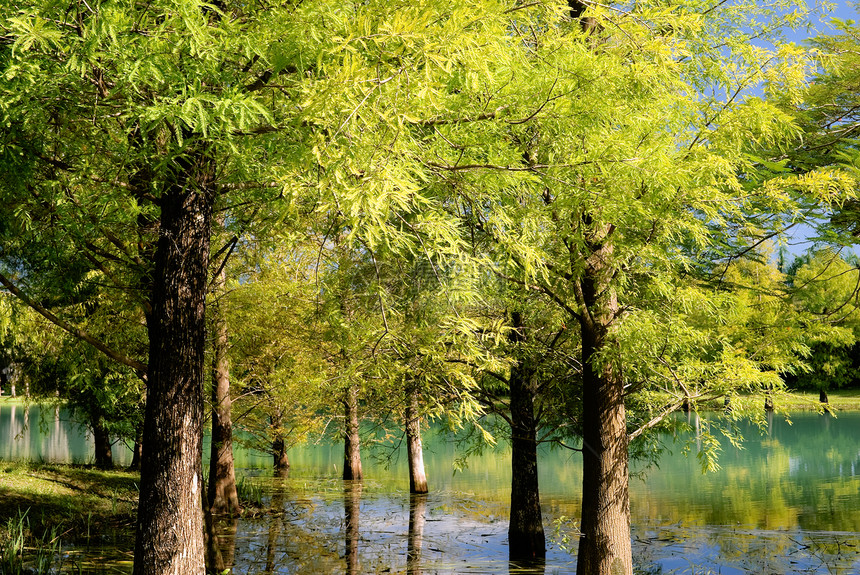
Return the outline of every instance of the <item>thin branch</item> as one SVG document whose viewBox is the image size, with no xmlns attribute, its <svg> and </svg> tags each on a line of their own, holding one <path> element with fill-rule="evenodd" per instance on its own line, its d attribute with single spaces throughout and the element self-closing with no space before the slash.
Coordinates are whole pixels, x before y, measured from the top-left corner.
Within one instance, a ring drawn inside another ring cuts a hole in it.
<svg viewBox="0 0 860 575">
<path fill-rule="evenodd" d="M 6 289 L 20 300 L 49 321 L 75 337 L 91 345 L 112 359 L 135 370 L 140 378 L 146 382 L 148 366 L 137 360 L 128 357 L 111 348 L 105 343 L 86 332 L 64 321 L 28 297 L 19 289 L 4 275 L 0 272 L 0 282 Z"/>
<path fill-rule="evenodd" d="M 659 414 L 643 425 L 628 435 L 628 441 L 632 441 L 647 430 L 652 428 L 657 425 L 669 415 L 678 409 L 684 402 L 687 398 L 686 397 L 672 404 Z"/>
</svg>

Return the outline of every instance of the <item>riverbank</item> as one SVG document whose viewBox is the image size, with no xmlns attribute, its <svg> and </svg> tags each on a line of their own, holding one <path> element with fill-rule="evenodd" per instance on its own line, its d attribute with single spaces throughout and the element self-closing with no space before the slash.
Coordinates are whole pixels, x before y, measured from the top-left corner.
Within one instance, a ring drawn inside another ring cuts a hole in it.
<svg viewBox="0 0 860 575">
<path fill-rule="evenodd" d="M 7 462 L 0 462 L 0 573 L 20 573 L 22 556 L 24 566 L 38 562 L 40 556 L 55 556 L 61 541 L 84 545 L 109 543 L 115 545 L 120 541 L 132 542 L 138 495 L 139 474 L 120 469 L 107 471 L 82 466 Z M 119 544 L 126 548 L 130 556 L 131 547 L 127 544 Z"/>
<path fill-rule="evenodd" d="M 789 411 L 819 411 L 824 407 L 819 402 L 819 391 L 781 391 L 774 395 L 775 406 L 778 410 Z M 828 391 L 828 406 L 834 411 L 860 411 L 860 390 L 855 389 L 837 390 Z M 762 393 L 743 395 L 744 404 L 759 404 L 764 406 L 766 396 Z M 719 399 L 704 403 L 707 409 L 720 410 L 724 409 L 724 399 Z"/>
<path fill-rule="evenodd" d="M 0 397 L 0 405 L 25 405 L 33 403 L 35 401 L 34 398 L 29 398 L 25 396 L 19 395 L 13 397 L 10 395 L 4 395 Z"/>
</svg>

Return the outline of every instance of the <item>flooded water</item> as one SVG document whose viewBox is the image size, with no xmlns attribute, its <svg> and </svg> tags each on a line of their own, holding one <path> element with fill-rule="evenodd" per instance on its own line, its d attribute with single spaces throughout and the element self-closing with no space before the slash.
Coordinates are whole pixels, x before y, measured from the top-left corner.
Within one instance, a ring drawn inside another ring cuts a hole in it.
<svg viewBox="0 0 860 575">
<path fill-rule="evenodd" d="M 427 433 L 425 460 L 431 492 L 427 497 L 409 496 L 405 457 L 382 461 L 364 455 L 365 482 L 356 485 L 339 480 L 343 444 L 328 443 L 291 450 L 292 472 L 288 480 L 272 480 L 269 457 L 243 451 L 236 454 L 246 492 L 255 493 L 278 512 L 221 525 L 222 554 L 236 574 L 269 573 L 287 574 L 364 573 L 450 574 L 471 573 L 574 573 L 577 524 L 580 513 L 581 466 L 579 454 L 568 450 L 542 450 L 539 468 L 548 545 L 546 564 L 523 569 L 507 561 L 507 521 L 510 478 L 510 450 L 503 445 L 470 459 L 466 469 L 454 473 L 454 462 L 462 455 L 445 433 Z M 630 480 L 634 558 L 638 573 L 754 574 L 767 573 L 859 573 L 860 563 L 860 413 L 842 413 L 837 418 L 810 413 L 793 414 L 791 424 L 777 417 L 763 436 L 753 428 L 744 429 L 747 439 L 741 450 L 724 441 L 719 471 L 703 474 L 697 458 L 680 453 L 683 442 L 666 441 L 671 448 L 658 458 L 657 465 Z M 57 420 L 29 412 L 30 431 L 22 430 L 23 407 L 0 406 L 0 454 L 3 458 L 85 462 L 91 460 L 87 436 L 61 415 Z M 124 448 L 114 454 L 122 462 Z"/>
</svg>

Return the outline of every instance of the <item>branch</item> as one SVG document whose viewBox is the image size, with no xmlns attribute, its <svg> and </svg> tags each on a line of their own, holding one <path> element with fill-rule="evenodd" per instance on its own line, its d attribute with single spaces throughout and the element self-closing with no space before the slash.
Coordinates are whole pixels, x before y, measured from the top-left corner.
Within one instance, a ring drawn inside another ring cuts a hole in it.
<svg viewBox="0 0 860 575">
<path fill-rule="evenodd" d="M 147 378 L 147 366 L 139 361 L 128 357 L 114 350 L 101 341 L 84 331 L 64 321 L 29 298 L 20 290 L 4 275 L 0 272 L 0 282 L 6 289 L 20 300 L 49 321 L 75 337 L 91 345 L 112 359 L 135 370 L 140 378 L 145 382 Z"/>
<path fill-rule="evenodd" d="M 445 165 L 432 162 L 427 162 L 428 166 L 439 169 L 449 171 L 464 171 L 480 169 L 488 169 L 515 172 L 525 172 L 534 171 L 540 169 L 547 169 L 553 166 L 543 164 L 526 166 L 508 166 L 493 164 L 475 164 L 449 165 Z"/>
<path fill-rule="evenodd" d="M 655 426 L 665 419 L 669 415 L 679 408 L 687 397 L 684 398 L 673 403 L 662 412 L 640 427 L 630 434 L 628 436 L 628 441 L 631 441 L 640 435 L 645 431 Z"/>
<path fill-rule="evenodd" d="M 455 118 L 435 118 L 423 120 L 408 121 L 407 123 L 411 125 L 428 127 L 432 126 L 464 123 L 480 121 L 491 119 L 495 119 L 503 112 L 507 110 L 508 106 L 500 106 L 493 111 L 483 113 L 473 117 Z"/>
</svg>

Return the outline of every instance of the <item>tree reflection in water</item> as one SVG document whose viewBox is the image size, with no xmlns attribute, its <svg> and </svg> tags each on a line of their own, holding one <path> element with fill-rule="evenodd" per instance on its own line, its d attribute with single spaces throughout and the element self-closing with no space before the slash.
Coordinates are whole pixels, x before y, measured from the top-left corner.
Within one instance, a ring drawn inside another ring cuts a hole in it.
<svg viewBox="0 0 860 575">
<path fill-rule="evenodd" d="M 344 523 L 346 571 L 348 575 L 356 575 L 361 574 L 359 556 L 359 546 L 360 534 L 359 530 L 360 518 L 360 508 L 362 485 L 361 481 L 344 481 Z"/>
<path fill-rule="evenodd" d="M 423 542 L 425 520 L 427 501 L 427 493 L 423 494 L 410 494 L 409 520 L 408 531 L 406 568 L 407 575 L 421 575 L 421 554 Z"/>
</svg>

